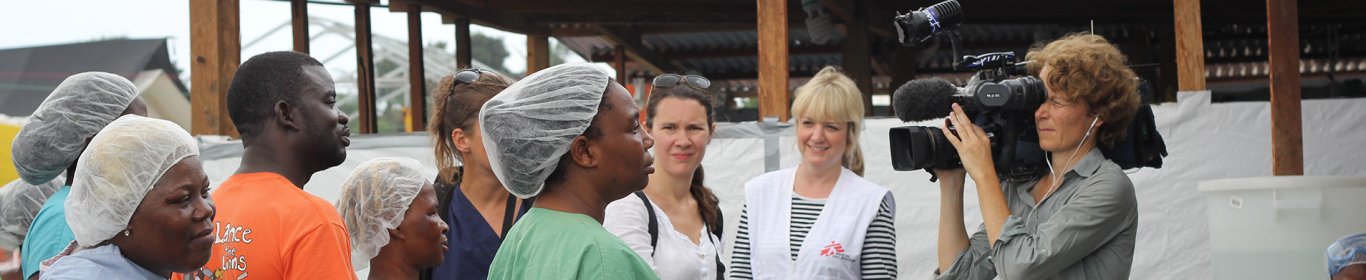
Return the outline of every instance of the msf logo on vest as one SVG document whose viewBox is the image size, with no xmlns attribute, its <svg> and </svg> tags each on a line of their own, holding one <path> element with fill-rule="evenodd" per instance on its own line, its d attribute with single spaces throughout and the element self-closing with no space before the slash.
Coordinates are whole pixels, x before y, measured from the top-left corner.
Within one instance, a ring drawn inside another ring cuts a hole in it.
<svg viewBox="0 0 1366 280">
<path fill-rule="evenodd" d="M 832 240 L 829 244 L 823 247 L 820 252 L 820 255 L 824 257 L 830 257 L 842 260 L 849 261 L 854 261 L 854 259 L 849 255 L 845 253 L 845 250 L 842 244 Z"/>
</svg>

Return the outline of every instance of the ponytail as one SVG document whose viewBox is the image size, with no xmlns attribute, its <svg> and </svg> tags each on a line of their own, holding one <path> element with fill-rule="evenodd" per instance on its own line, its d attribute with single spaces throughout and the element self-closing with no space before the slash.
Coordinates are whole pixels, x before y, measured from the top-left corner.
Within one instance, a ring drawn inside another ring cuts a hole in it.
<svg viewBox="0 0 1366 280">
<path fill-rule="evenodd" d="M 715 232 L 719 232 L 722 227 L 719 206 L 719 200 L 715 194 L 703 185 L 704 179 L 703 167 L 699 166 L 696 170 L 690 185 L 689 192 L 698 205 L 699 213 L 704 223 Z"/>
</svg>

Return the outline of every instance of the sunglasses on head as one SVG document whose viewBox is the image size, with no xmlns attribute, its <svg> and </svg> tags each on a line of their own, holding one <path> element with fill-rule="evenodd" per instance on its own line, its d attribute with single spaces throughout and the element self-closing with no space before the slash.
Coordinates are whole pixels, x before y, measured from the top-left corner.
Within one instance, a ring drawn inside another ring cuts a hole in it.
<svg viewBox="0 0 1366 280">
<path fill-rule="evenodd" d="M 673 87 L 681 84 L 685 84 L 691 87 L 701 90 L 706 90 L 710 87 L 711 83 L 708 79 L 702 76 L 698 75 L 663 74 L 654 78 L 652 83 L 655 88 L 659 89 Z"/>
<path fill-rule="evenodd" d="M 481 77 L 484 72 L 488 72 L 488 70 L 481 69 L 477 68 L 472 68 L 468 69 L 464 69 L 457 72 L 454 76 L 458 82 L 466 84 L 470 84 L 476 81 Z"/>
</svg>

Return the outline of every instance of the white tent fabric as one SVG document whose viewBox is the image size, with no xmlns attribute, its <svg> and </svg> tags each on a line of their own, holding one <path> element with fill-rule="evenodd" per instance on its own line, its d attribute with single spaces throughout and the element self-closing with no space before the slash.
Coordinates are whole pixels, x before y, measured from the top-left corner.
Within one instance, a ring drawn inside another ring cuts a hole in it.
<svg viewBox="0 0 1366 280">
<path fill-rule="evenodd" d="M 1139 201 L 1140 223 L 1131 278 L 1136 279 L 1212 279 L 1210 238 L 1204 197 L 1196 188 L 1199 181 L 1215 179 L 1271 175 L 1270 115 L 1268 102 L 1210 103 L 1209 92 L 1180 93 L 1179 102 L 1153 105 L 1158 128 L 1167 142 L 1169 154 L 1162 169 L 1142 169 L 1130 172 Z M 867 169 L 867 178 L 892 190 L 897 201 L 898 256 L 901 279 L 929 279 L 936 265 L 935 254 L 939 196 L 936 183 L 931 183 L 924 171 L 894 172 L 890 164 L 888 128 L 906 125 L 895 119 L 870 119 L 862 137 Z M 703 164 L 707 171 L 707 183 L 720 198 L 726 218 L 726 248 L 731 248 L 743 195 L 743 182 L 765 172 L 765 138 L 770 139 L 769 150 L 777 150 L 778 168 L 794 166 L 798 159 L 792 130 L 747 123 L 720 125 Z M 1305 175 L 1366 175 L 1366 166 L 1359 161 L 1366 156 L 1366 121 L 1366 99 L 1329 99 L 1303 101 L 1303 136 Z M 375 157 L 400 156 L 415 158 L 427 167 L 426 174 L 433 179 L 436 173 L 430 138 L 427 134 L 354 137 L 345 164 L 316 174 L 304 189 L 329 201 L 337 200 L 342 180 L 360 163 Z M 215 186 L 230 176 L 240 162 L 241 143 L 212 137 L 202 137 L 204 168 Z M 968 186 L 965 215 L 970 231 L 981 222 L 974 189 Z M 912 124 L 935 126 L 943 121 L 930 121 Z"/>
</svg>

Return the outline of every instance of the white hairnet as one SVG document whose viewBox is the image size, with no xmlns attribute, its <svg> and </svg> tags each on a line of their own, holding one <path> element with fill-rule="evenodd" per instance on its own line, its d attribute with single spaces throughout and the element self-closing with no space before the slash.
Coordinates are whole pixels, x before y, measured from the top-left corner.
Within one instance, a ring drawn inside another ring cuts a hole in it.
<svg viewBox="0 0 1366 280">
<path fill-rule="evenodd" d="M 94 135 L 107 124 L 117 118 L 137 96 L 137 90 L 133 83 L 118 75 L 101 72 L 86 72 L 69 76 L 48 96 L 34 112 L 15 138 L 12 147 L 12 160 L 21 178 L 33 185 L 51 181 L 76 161 L 87 138 Z"/>
<path fill-rule="evenodd" d="M 343 184 L 341 196 L 336 204 L 339 212 L 346 224 L 352 245 L 352 263 L 355 270 L 367 268 L 371 259 L 391 240 L 387 230 L 397 228 L 402 222 L 406 211 L 427 182 L 421 172 L 422 166 L 415 160 L 410 158 L 388 157 L 374 159 L 364 162 L 356 168 Z"/>
<path fill-rule="evenodd" d="M 41 208 L 51 195 L 64 185 L 65 180 L 61 175 L 44 184 L 32 185 L 18 178 L 0 189 L 0 248 L 15 249 L 21 245 L 32 222 Z"/>
<path fill-rule="evenodd" d="M 84 247 L 92 246 L 109 239 L 126 228 L 133 214 L 145 196 L 166 171 L 186 157 L 200 155 L 195 140 L 184 130 L 173 122 L 127 114 L 113 121 L 95 136 L 88 147 L 80 156 L 72 187 L 65 205 L 67 221 L 78 244 Z"/>
<path fill-rule="evenodd" d="M 610 82 L 609 74 L 590 64 L 583 63 L 560 64 L 537 72 L 524 78 L 508 87 L 483 105 L 479 118 L 484 147 L 488 154 L 490 165 L 499 181 L 512 194 L 523 199 L 538 195 L 544 187 L 544 182 L 556 168 L 560 157 L 568 150 L 573 139 L 584 133 L 597 113 L 599 105 Z"/>
</svg>

